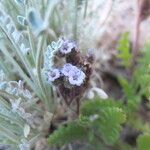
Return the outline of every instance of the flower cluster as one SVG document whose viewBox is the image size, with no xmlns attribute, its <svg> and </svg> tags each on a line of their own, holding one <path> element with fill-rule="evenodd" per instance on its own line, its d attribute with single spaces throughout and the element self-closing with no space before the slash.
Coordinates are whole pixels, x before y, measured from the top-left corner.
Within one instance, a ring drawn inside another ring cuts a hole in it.
<svg viewBox="0 0 150 150">
<path fill-rule="evenodd" d="M 48 82 L 51 83 L 57 87 L 59 94 L 63 97 L 67 104 L 70 104 L 72 100 L 76 99 L 82 96 L 87 88 L 88 88 L 89 84 L 90 77 L 92 73 L 92 65 L 94 58 L 92 54 L 93 53 L 89 53 L 85 56 L 82 55 L 80 51 L 79 51 L 75 42 L 71 40 L 66 40 L 63 38 L 61 39 L 60 39 L 56 42 L 52 42 L 52 44 L 48 46 L 47 51 L 46 49 L 45 55 L 44 68 Z"/>
<path fill-rule="evenodd" d="M 86 77 L 84 72 L 75 66 L 71 65 L 73 64 L 67 63 L 60 69 L 57 69 L 55 68 L 49 71 L 48 74 L 48 79 L 50 82 L 54 82 L 55 80 L 61 78 L 59 77 L 64 77 L 67 82 L 68 80 L 70 84 L 73 85 L 79 86 L 84 82 L 85 78 Z"/>
</svg>

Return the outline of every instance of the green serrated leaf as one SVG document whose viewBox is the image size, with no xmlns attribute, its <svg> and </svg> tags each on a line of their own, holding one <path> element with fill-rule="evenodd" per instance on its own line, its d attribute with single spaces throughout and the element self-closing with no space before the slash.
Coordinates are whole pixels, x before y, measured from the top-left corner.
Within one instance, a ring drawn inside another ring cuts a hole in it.
<svg viewBox="0 0 150 150">
<path fill-rule="evenodd" d="M 48 139 L 48 143 L 51 145 L 62 145 L 67 144 L 75 140 L 82 139 L 85 137 L 86 137 L 87 132 L 86 131 L 83 126 L 79 125 L 77 122 L 73 122 L 71 123 L 70 123 L 66 126 L 68 127 L 61 126 L 55 131 L 54 132 L 54 133 L 50 135 Z"/>
<path fill-rule="evenodd" d="M 118 107 L 118 103 L 117 105 L 114 101 L 107 100 L 109 101 L 104 101 L 97 100 L 93 101 L 89 101 L 84 104 L 81 109 L 81 114 L 85 116 L 90 116 L 95 114 L 98 115 L 97 119 L 91 121 L 91 125 L 90 127 L 94 129 L 104 141 L 105 143 L 109 144 L 113 144 L 118 138 L 120 133 L 121 127 L 120 123 L 121 124 L 124 123 L 126 119 L 126 117 L 122 109 Z"/>
<path fill-rule="evenodd" d="M 122 64 L 126 67 L 128 68 L 131 64 L 131 58 L 132 56 L 130 52 L 130 46 L 129 37 L 129 33 L 127 32 L 123 34 L 122 35 L 118 44 L 118 48 L 117 48 L 119 52 L 118 57 L 119 58 L 122 60 Z"/>
<path fill-rule="evenodd" d="M 138 150 L 149 150 L 150 148 L 150 134 L 143 134 L 145 135 L 140 135 L 137 140 L 138 146 Z"/>
</svg>

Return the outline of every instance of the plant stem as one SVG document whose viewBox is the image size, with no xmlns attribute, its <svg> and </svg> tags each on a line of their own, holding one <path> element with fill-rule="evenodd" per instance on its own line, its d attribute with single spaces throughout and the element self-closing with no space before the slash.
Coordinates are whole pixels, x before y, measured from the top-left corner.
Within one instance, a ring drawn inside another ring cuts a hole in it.
<svg viewBox="0 0 150 150">
<path fill-rule="evenodd" d="M 32 58 L 33 56 L 34 66 L 35 64 L 35 59 L 36 61 L 35 56 L 35 46 L 33 41 L 32 34 L 30 28 L 31 27 L 27 27 L 28 34 L 30 46 L 31 48 Z"/>
<path fill-rule="evenodd" d="M 142 0 L 137 0 L 137 13 L 135 17 L 135 28 L 134 35 L 133 48 L 132 53 L 133 57 L 132 61 L 131 72 L 133 72 L 135 64 L 136 64 L 137 59 L 139 52 L 139 45 L 140 31 L 141 16 L 142 6 L 144 1 Z"/>
<path fill-rule="evenodd" d="M 49 99 L 46 95 L 46 91 L 45 86 L 43 82 L 42 75 L 42 68 L 41 70 L 42 66 L 43 52 L 43 46 L 42 48 L 45 38 L 46 37 L 42 36 L 39 42 L 39 44 L 36 57 L 36 63 L 37 77 L 38 83 L 40 88 L 42 92 L 42 94 L 44 98 L 45 105 L 48 111 L 50 111 L 50 108 Z"/>
</svg>

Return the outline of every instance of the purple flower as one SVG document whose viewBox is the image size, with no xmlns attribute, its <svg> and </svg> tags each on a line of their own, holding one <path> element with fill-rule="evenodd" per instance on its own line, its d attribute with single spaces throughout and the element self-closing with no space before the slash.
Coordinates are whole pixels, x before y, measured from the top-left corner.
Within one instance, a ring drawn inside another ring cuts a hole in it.
<svg viewBox="0 0 150 150">
<path fill-rule="evenodd" d="M 70 84 L 80 86 L 83 82 L 85 78 L 85 73 L 81 70 L 75 66 L 72 65 L 68 63 L 66 64 L 65 64 L 61 71 L 61 72 L 64 76 L 68 77 L 68 80 Z"/>
<path fill-rule="evenodd" d="M 61 71 L 62 74 L 66 76 L 69 76 L 69 73 L 72 69 L 73 71 L 73 65 L 69 63 L 66 63 L 63 67 Z"/>
<path fill-rule="evenodd" d="M 85 73 L 82 71 L 78 69 L 79 70 L 76 70 L 72 71 L 70 75 L 69 76 L 68 81 L 69 79 L 70 84 L 80 86 L 84 81 L 85 77 Z"/>
<path fill-rule="evenodd" d="M 68 40 L 63 40 L 62 38 L 60 49 L 59 47 L 59 51 L 63 54 L 67 54 L 71 52 L 75 47 L 76 49 L 76 45 L 75 42 Z"/>
<path fill-rule="evenodd" d="M 60 71 L 57 69 L 52 69 L 54 70 L 50 70 L 47 74 L 48 75 L 48 79 L 51 83 L 52 82 L 59 78 L 60 76 Z"/>
</svg>

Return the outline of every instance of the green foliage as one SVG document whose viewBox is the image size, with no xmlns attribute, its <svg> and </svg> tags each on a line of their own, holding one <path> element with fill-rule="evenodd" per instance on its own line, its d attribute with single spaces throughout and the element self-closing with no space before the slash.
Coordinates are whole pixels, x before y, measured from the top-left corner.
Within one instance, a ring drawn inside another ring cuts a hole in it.
<svg viewBox="0 0 150 150">
<path fill-rule="evenodd" d="M 119 58 L 121 59 L 122 63 L 123 66 L 128 67 L 131 65 L 131 58 L 132 56 L 130 52 L 130 46 L 129 37 L 129 33 L 127 32 L 123 34 L 122 35 L 118 44 L 118 48 L 117 48 L 119 52 L 118 57 Z"/>
<path fill-rule="evenodd" d="M 125 97 L 127 104 L 128 107 L 125 109 L 128 109 L 128 111 L 134 111 L 138 108 L 141 98 L 139 94 L 136 94 L 137 88 L 135 88 L 135 86 L 133 82 L 134 81 L 129 81 L 126 79 L 122 77 L 119 77 L 118 79 L 120 84 L 122 87 L 122 89 L 125 95 Z"/>
<path fill-rule="evenodd" d="M 150 134 L 144 134 L 139 136 L 137 141 L 138 143 L 138 150 L 149 150 L 150 146 Z"/>
<path fill-rule="evenodd" d="M 84 127 L 82 126 L 77 122 L 70 122 L 72 123 L 68 123 L 67 126 L 68 127 L 61 126 L 55 131 L 54 132 L 54 133 L 50 135 L 48 139 L 48 143 L 51 145 L 62 145 L 67 144 L 75 140 L 80 139 L 84 139 L 82 138 L 86 137 L 87 133 Z"/>
<path fill-rule="evenodd" d="M 130 80 L 128 80 L 123 77 L 118 77 L 119 82 L 122 87 L 123 93 L 124 91 L 125 98 L 127 102 L 127 109 L 131 111 L 133 111 L 137 110 L 138 106 L 142 99 L 142 96 L 145 96 L 148 100 L 150 96 L 150 63 L 149 58 L 150 54 L 149 47 L 150 49 L 150 44 L 146 44 L 144 48 L 142 50 L 142 57 L 140 57 L 138 61 L 138 65 L 135 70 L 133 74 L 133 75 Z"/>
<path fill-rule="evenodd" d="M 150 58 L 149 60 L 150 52 L 150 43 L 146 43 L 143 49 L 142 50 L 142 56 L 139 60 L 139 65 L 136 70 L 134 74 L 134 79 L 137 84 L 140 88 L 139 92 L 140 96 L 144 95 L 147 100 L 150 100 Z M 149 150 L 150 146 L 150 129 L 149 125 L 145 123 L 140 126 L 140 128 L 144 133 L 138 137 L 137 141 L 138 149 L 139 150 Z"/>
<path fill-rule="evenodd" d="M 67 126 L 66 127 L 62 126 L 57 129 L 54 133 L 49 136 L 48 140 L 50 145 L 63 145 L 71 142 L 74 140 L 83 139 L 88 141 L 93 147 L 95 144 L 95 147 L 101 143 L 101 146 L 105 146 L 110 145 L 115 143 L 119 136 L 121 128 L 121 124 L 125 122 L 125 115 L 122 109 L 117 106 L 119 105 L 110 100 L 104 101 L 102 101 L 99 99 L 91 101 L 89 101 L 85 102 L 81 108 L 81 113 L 79 118 L 77 121 L 67 124 Z"/>
<path fill-rule="evenodd" d="M 135 95 L 135 89 L 134 89 L 132 84 L 129 84 L 129 81 L 126 79 L 122 77 L 117 78 L 119 79 L 119 82 L 123 88 L 123 91 L 125 95 L 128 99 L 132 99 Z"/>
<path fill-rule="evenodd" d="M 0 69 L 3 69 L 7 77 L 9 78 L 8 81 L 21 79 L 25 83 L 25 87 L 28 87 L 30 91 L 34 96 L 34 98 L 28 99 L 17 93 L 18 95 L 12 95 L 16 92 L 16 88 L 12 87 L 12 93 L 5 92 L 5 82 L 4 84 L 0 82 L 0 144 L 8 144 L 14 147 L 11 149 L 18 149 L 20 145 L 20 150 L 28 150 L 27 146 L 31 147 L 40 136 L 45 137 L 45 131 L 47 131 L 50 123 L 51 113 L 55 108 L 57 102 L 57 95 L 45 78 L 43 68 L 44 65 L 43 60 L 45 51 L 50 43 L 62 36 L 66 38 L 77 40 L 79 39 L 79 26 L 81 30 L 82 19 L 86 17 L 87 9 L 87 0 L 74 0 L 70 1 L 64 0 L 34 0 L 30 1 L 26 0 L 0 0 Z M 79 132 L 74 132 L 74 137 L 78 138 Z M 82 126 L 80 131 L 78 126 L 76 126 L 80 132 L 82 130 Z M 45 118 L 45 114 L 50 114 L 47 116 Z M 82 5 L 86 5 L 82 9 Z M 80 40 L 84 40 L 83 36 Z M 69 128 L 66 132 L 70 132 Z M 25 94 L 28 94 L 28 89 Z M 70 129 L 73 128 L 70 124 Z M 38 108 L 39 105 L 43 107 Z M 27 88 L 21 87 L 23 89 Z"/>
<path fill-rule="evenodd" d="M 44 53 L 47 47 L 50 43 L 61 35 L 68 38 L 73 38 L 78 41 L 80 38 L 85 39 L 82 30 L 83 25 L 89 24 L 88 28 L 90 28 L 91 24 L 82 22 L 85 18 L 87 14 L 87 10 L 88 0 L 74 0 L 70 1 L 64 0 L 41 0 L 25 1 L 28 3 L 18 4 L 19 0 L 1 0 L 0 9 L 0 62 L 0 66 L 11 80 L 15 77 L 16 80 L 21 79 L 26 82 L 26 85 L 36 98 L 27 99 L 17 93 L 18 95 L 13 95 L 16 91 L 15 87 L 11 93 L 5 90 L 6 83 L 0 83 L 0 144 L 8 144 L 12 146 L 11 148 L 14 149 L 28 150 L 33 145 L 33 141 L 38 139 L 38 136 L 46 136 L 45 132 L 49 126 L 50 121 L 46 118 L 47 122 L 43 119 L 45 112 L 48 114 L 54 110 L 54 99 L 57 98 L 57 94 L 49 91 L 51 91 L 51 86 L 47 84 L 43 75 L 43 65 Z M 83 104 L 79 118 L 72 122 L 67 123 L 66 126 L 61 125 L 49 136 L 48 141 L 50 145 L 62 145 L 79 140 L 85 141 L 91 145 L 91 149 L 98 150 L 107 148 L 115 143 L 118 139 L 121 129 L 121 125 L 125 122 L 126 116 L 121 105 L 118 103 L 111 100 L 104 101 L 97 99 L 98 100 L 88 101 Z M 127 118 L 127 124 L 131 124 L 139 130 L 143 132 L 144 134 L 140 136 L 137 141 L 139 150 L 147 150 L 149 147 L 150 135 L 143 130 L 145 124 L 136 118 L 135 113 L 144 95 L 148 101 L 150 98 L 150 63 L 149 59 L 150 53 L 150 44 L 147 44 L 142 52 L 143 56 L 139 59 L 139 63 L 131 80 L 119 77 L 119 81 L 122 87 L 127 102 L 126 109 L 128 115 Z M 131 64 L 131 58 L 129 37 L 129 33 L 124 33 L 121 37 L 118 46 L 118 57 L 121 61 L 122 65 L 127 69 Z M 22 20 L 28 21 L 24 24 L 17 22 L 17 17 L 18 15 L 22 16 Z M 83 32 L 90 34 L 89 29 L 87 29 Z M 85 4 L 84 9 L 81 8 L 82 4 Z M 38 106 L 41 105 L 43 110 L 41 110 Z M 90 40 L 86 40 L 86 46 Z M 92 14 L 88 17 L 92 19 Z M 84 42 L 80 39 L 79 43 Z M 40 118 L 40 125 L 37 125 L 39 121 Z M 35 122 L 36 126 L 31 123 Z M 29 119 L 29 116 L 34 117 Z M 51 59 L 48 62 L 49 65 Z M 37 100 L 39 102 L 37 106 Z M 35 112 L 37 115 L 35 118 Z"/>
<path fill-rule="evenodd" d="M 101 136 L 102 140 L 107 144 L 111 144 L 115 143 L 115 142 L 118 138 L 120 132 L 121 126 L 119 125 L 125 122 L 125 115 L 121 108 L 118 107 L 116 103 L 110 100 L 106 101 L 94 100 L 96 101 L 89 101 L 85 103 L 81 109 L 81 114 L 84 116 L 88 117 L 92 119 L 93 116 L 93 120 L 95 115 L 97 115 L 98 118 L 93 121 L 91 121 L 91 128 L 95 129 L 97 134 L 100 136 Z"/>
<path fill-rule="evenodd" d="M 130 79 L 127 79 L 123 77 L 118 77 L 118 79 L 124 93 L 124 99 L 126 102 L 126 106 L 124 106 L 127 116 L 127 124 L 132 127 L 143 133 L 143 134 L 138 137 L 137 140 L 137 144 L 138 150 L 148 150 L 150 146 L 149 144 L 150 138 L 149 131 L 149 127 L 147 121 L 143 122 L 142 118 L 137 112 L 140 107 L 143 97 L 147 100 L 147 103 L 145 104 L 147 108 L 149 107 L 150 93 L 150 58 L 149 60 L 150 53 L 149 48 L 150 50 L 150 43 L 147 43 L 141 51 L 141 56 L 139 57 L 137 66 L 136 66 L 132 76 Z M 148 127 L 148 131 L 147 129 Z"/>
<path fill-rule="evenodd" d="M 135 71 L 133 78 L 135 80 L 136 84 L 140 86 L 140 92 L 139 90 L 140 95 L 142 95 L 146 96 L 147 100 L 148 99 L 150 98 L 150 58 L 149 60 L 150 52 L 150 43 L 146 43 L 146 44 L 142 50 L 142 56 L 139 60 L 139 65 Z"/>
</svg>

